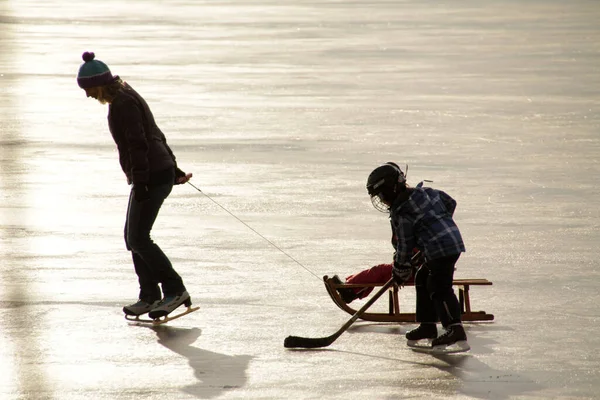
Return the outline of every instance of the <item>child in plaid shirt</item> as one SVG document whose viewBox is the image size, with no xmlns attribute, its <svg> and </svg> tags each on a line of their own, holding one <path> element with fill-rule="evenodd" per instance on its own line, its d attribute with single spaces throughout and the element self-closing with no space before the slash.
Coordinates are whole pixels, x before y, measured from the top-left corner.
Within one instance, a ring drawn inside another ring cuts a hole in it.
<svg viewBox="0 0 600 400">
<path fill-rule="evenodd" d="M 455 344 L 464 350 L 468 350 L 467 338 L 461 320 L 460 304 L 452 287 L 455 265 L 465 247 L 459 230 L 452 217 L 456 206 L 455 200 L 443 191 L 422 186 L 422 182 L 414 188 L 407 186 L 405 176 L 397 164 L 389 162 L 375 169 L 369 176 L 367 182 L 367 190 L 376 209 L 389 214 L 393 233 L 396 242 L 392 274 L 397 284 L 402 285 L 412 276 L 411 258 L 415 249 L 421 250 L 428 268 L 420 268 L 415 276 L 416 298 L 416 318 L 420 325 L 406 334 L 409 344 L 417 342 L 422 339 L 432 339 L 431 347 L 441 349 Z M 447 332 L 438 337 L 436 324 L 439 319 Z"/>
</svg>

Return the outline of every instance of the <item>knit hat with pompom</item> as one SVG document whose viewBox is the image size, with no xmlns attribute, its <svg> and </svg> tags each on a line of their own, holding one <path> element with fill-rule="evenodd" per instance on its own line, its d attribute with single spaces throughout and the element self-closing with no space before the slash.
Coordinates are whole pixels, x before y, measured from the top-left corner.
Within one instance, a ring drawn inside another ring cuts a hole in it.
<svg viewBox="0 0 600 400">
<path fill-rule="evenodd" d="M 110 70 L 106 64 L 99 60 L 95 60 L 95 54 L 92 52 L 84 52 L 82 58 L 84 62 L 80 67 L 77 77 L 77 81 L 80 88 L 84 89 L 98 86 L 102 86 L 113 83 L 119 76 L 113 76 Z"/>
</svg>

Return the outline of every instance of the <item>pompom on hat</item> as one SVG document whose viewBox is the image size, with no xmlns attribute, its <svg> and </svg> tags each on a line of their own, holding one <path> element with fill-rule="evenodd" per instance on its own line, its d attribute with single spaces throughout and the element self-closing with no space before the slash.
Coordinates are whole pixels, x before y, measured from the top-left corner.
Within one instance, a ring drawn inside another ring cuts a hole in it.
<svg viewBox="0 0 600 400">
<path fill-rule="evenodd" d="M 119 76 L 113 76 L 108 66 L 100 60 L 95 60 L 95 54 L 92 52 L 84 52 L 82 56 L 84 63 L 80 66 L 77 78 L 77 82 L 80 88 L 84 89 L 93 87 L 102 86 L 113 83 Z"/>
</svg>

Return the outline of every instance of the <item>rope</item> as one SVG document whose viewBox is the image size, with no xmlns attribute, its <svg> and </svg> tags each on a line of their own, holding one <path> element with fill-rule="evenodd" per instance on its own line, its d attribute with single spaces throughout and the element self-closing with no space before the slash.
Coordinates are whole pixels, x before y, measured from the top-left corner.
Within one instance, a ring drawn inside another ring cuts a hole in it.
<svg viewBox="0 0 600 400">
<path fill-rule="evenodd" d="M 210 200 L 219 207 L 245 226 L 267 242 L 286 256 L 304 269 L 312 275 L 318 279 L 320 279 L 315 273 L 310 270 L 297 260 L 270 240 L 264 236 L 245 222 L 243 221 L 227 209 L 205 193 L 200 189 L 188 181 L 187 183 Z"/>
</svg>

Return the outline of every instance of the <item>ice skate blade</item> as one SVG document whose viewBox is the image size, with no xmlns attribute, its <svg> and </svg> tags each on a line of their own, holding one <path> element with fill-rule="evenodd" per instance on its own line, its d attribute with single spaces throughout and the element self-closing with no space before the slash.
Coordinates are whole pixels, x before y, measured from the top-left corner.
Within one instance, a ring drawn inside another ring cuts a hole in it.
<svg viewBox="0 0 600 400">
<path fill-rule="evenodd" d="M 431 348 L 432 339 L 422 339 L 418 340 L 407 340 L 407 346 L 413 348 Z"/>
<path fill-rule="evenodd" d="M 469 344 L 465 341 L 460 341 L 449 346 L 447 345 L 440 345 L 433 347 L 431 345 L 427 346 L 415 344 L 410 344 L 407 342 L 408 347 L 412 350 L 418 352 L 426 353 L 436 355 L 448 354 L 452 354 L 466 352 L 470 350 Z"/>
<path fill-rule="evenodd" d="M 168 315 L 162 318 L 163 319 L 159 318 L 152 320 L 152 324 L 156 326 L 164 324 L 168 322 L 179 318 L 196 311 L 201 307 L 187 307 L 186 311 L 183 312 L 179 314 L 171 316 L 172 315 Z"/>
<path fill-rule="evenodd" d="M 132 322 L 136 323 L 147 324 L 151 324 L 155 326 L 164 324 L 168 322 L 179 318 L 196 311 L 201 307 L 188 307 L 185 311 L 179 314 L 172 316 L 168 315 L 162 318 L 152 319 L 148 319 L 140 318 L 139 316 L 135 316 L 125 315 L 125 319 Z"/>
<path fill-rule="evenodd" d="M 139 317 L 141 316 L 125 315 L 125 319 L 132 322 L 143 323 L 152 323 L 153 321 L 154 320 L 141 318 Z"/>
</svg>

